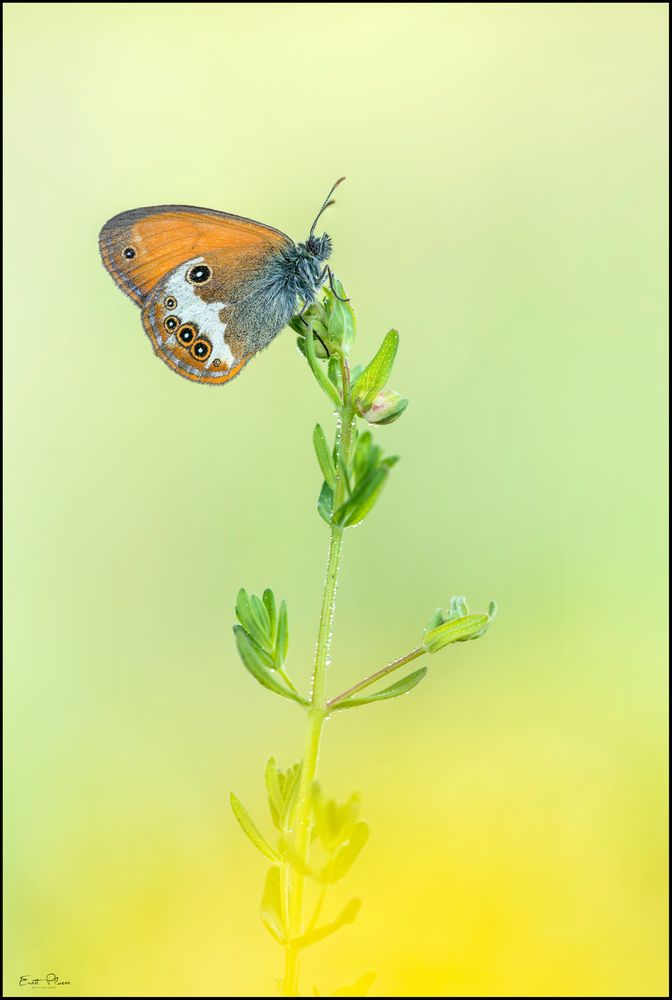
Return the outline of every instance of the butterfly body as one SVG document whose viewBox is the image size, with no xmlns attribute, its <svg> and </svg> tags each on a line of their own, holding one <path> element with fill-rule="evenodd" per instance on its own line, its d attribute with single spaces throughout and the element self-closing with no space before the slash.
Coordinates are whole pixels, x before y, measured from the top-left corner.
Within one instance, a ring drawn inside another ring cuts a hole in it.
<svg viewBox="0 0 672 1000">
<path fill-rule="evenodd" d="M 253 355 L 267 346 L 298 310 L 299 302 L 312 303 L 328 272 L 325 263 L 332 251 L 330 236 L 311 236 L 298 245 L 282 232 L 249 219 L 201 208 L 169 205 L 135 209 L 113 217 L 102 229 L 98 240 L 103 263 L 118 286 L 141 308 L 143 325 L 157 356 L 184 378 L 209 384 L 223 384 L 238 374 Z"/>
</svg>

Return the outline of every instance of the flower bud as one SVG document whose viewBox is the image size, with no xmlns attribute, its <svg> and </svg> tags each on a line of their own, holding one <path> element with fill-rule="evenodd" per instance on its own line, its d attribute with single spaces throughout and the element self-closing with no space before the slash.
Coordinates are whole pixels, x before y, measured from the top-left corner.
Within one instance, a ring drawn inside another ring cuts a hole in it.
<svg viewBox="0 0 672 1000">
<path fill-rule="evenodd" d="M 390 424 L 399 418 L 407 407 L 409 400 L 392 390 L 382 390 L 375 397 L 370 407 L 361 415 L 371 424 Z"/>
</svg>

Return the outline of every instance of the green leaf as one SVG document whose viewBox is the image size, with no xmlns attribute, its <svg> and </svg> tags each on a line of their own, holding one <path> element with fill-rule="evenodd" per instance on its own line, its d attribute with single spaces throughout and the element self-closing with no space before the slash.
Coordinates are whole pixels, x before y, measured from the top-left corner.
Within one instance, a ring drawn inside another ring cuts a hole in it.
<svg viewBox="0 0 672 1000">
<path fill-rule="evenodd" d="M 262 922 L 271 935 L 278 943 L 283 944 L 288 937 L 284 923 L 281 895 L 281 875 L 278 867 L 272 867 L 267 873 L 263 895 L 260 909 Z"/>
<path fill-rule="evenodd" d="M 311 329 L 305 338 L 306 356 L 310 367 L 319 385 L 336 406 L 340 408 L 342 401 L 338 392 L 316 359 L 314 339 L 313 334 Z"/>
<path fill-rule="evenodd" d="M 270 624 L 270 634 L 272 639 L 275 640 L 277 616 L 275 597 L 273 591 L 268 587 L 264 592 L 262 597 L 268 616 Z"/>
<path fill-rule="evenodd" d="M 296 313 L 289 321 L 287 325 L 295 332 L 296 332 L 299 338 L 303 338 L 305 334 L 307 328 L 304 324 L 302 319 Z"/>
<path fill-rule="evenodd" d="M 350 840 L 359 816 L 361 804 L 359 795 L 355 793 L 341 806 L 334 800 L 325 800 L 318 782 L 314 782 L 311 792 L 312 806 L 316 831 L 324 848 L 329 854 L 333 854 L 340 846 Z"/>
<path fill-rule="evenodd" d="M 265 670 L 272 671 L 276 671 L 276 664 L 274 656 L 270 654 L 252 637 L 248 631 L 239 626 L 234 626 L 234 631 L 239 628 L 246 635 L 250 649 L 250 654 L 256 658 Z"/>
<path fill-rule="evenodd" d="M 465 617 L 470 613 L 466 599 L 462 596 L 455 596 L 451 598 L 449 612 L 448 620 L 451 621 L 457 618 Z"/>
<path fill-rule="evenodd" d="M 352 394 L 358 408 L 362 412 L 369 409 L 376 396 L 384 387 L 391 373 L 398 347 L 399 339 L 398 332 L 393 329 L 387 333 L 377 353 L 352 386 Z"/>
<path fill-rule="evenodd" d="M 307 932 L 301 936 L 292 940 L 292 945 L 296 948 L 303 948 L 316 943 L 339 930 L 343 926 L 353 923 L 361 909 L 362 903 L 362 899 L 352 899 L 344 908 L 335 920 L 311 931 Z"/>
<path fill-rule="evenodd" d="M 444 619 L 441 608 L 437 608 L 430 618 L 425 628 L 424 633 L 428 632 L 436 628 L 443 623 L 445 619 Z"/>
<path fill-rule="evenodd" d="M 328 444 L 323 430 L 320 424 L 316 424 L 313 434 L 313 442 L 316 454 L 324 479 L 333 490 L 336 484 L 336 472 L 333 461 L 331 450 Z"/>
<path fill-rule="evenodd" d="M 489 624 L 490 618 L 486 613 L 474 613 L 444 623 L 426 633 L 424 638 L 423 646 L 427 653 L 434 653 L 449 644 L 474 638 L 483 633 L 483 629 Z"/>
<path fill-rule="evenodd" d="M 373 702 L 395 698 L 408 692 L 422 681 L 427 672 L 427 668 L 423 667 L 415 671 L 386 688 L 372 694 L 357 696 L 335 703 L 332 710 L 337 710 L 361 706 Z"/>
<path fill-rule="evenodd" d="M 251 635 L 265 651 L 273 658 L 274 654 L 274 644 L 271 637 L 270 628 L 270 620 L 268 611 L 262 600 L 256 595 L 252 594 L 250 597 L 250 606 L 255 628 Z"/>
<path fill-rule="evenodd" d="M 249 595 L 242 587 L 238 594 L 235 611 L 237 618 L 254 643 L 264 651 L 266 664 L 270 669 L 274 668 L 273 656 L 274 650 L 270 634 L 270 619 L 268 610 L 259 598 L 255 595 Z"/>
<path fill-rule="evenodd" d="M 355 489 L 349 499 L 334 512 L 333 519 L 334 523 L 346 526 L 352 526 L 362 521 L 371 510 L 377 501 L 386 479 L 389 471 L 387 467 L 381 465 L 372 471 Z"/>
<path fill-rule="evenodd" d="M 327 884 L 333 884 L 339 881 L 345 876 L 363 848 L 368 838 L 369 830 L 367 823 L 359 821 L 355 826 L 350 840 L 339 849 L 332 860 L 323 867 L 320 873 L 320 881 Z"/>
<path fill-rule="evenodd" d="M 277 765 L 274 757 L 270 757 L 267 763 L 265 771 L 265 781 L 270 811 L 272 820 L 275 826 L 278 830 L 282 831 L 282 816 L 284 808 L 284 803 L 283 796 L 278 775 Z"/>
<path fill-rule="evenodd" d="M 241 588 L 238 593 L 236 602 L 235 611 L 236 616 L 241 625 L 250 633 L 255 630 L 255 622 L 252 613 L 249 597 L 245 589 Z"/>
<path fill-rule="evenodd" d="M 296 764 L 291 768 L 287 770 L 285 777 L 285 783 L 283 791 L 284 801 L 283 819 L 283 829 L 288 830 L 292 829 L 294 825 L 295 813 L 298 802 L 298 794 L 300 785 L 301 771 L 301 764 Z"/>
<path fill-rule="evenodd" d="M 353 455 L 353 466 L 355 481 L 359 482 L 365 478 L 376 466 L 381 453 L 381 449 L 373 443 L 373 438 L 371 432 L 367 430 L 362 432 L 358 433 Z"/>
<path fill-rule="evenodd" d="M 331 486 L 324 480 L 318 500 L 317 507 L 319 513 L 322 518 L 327 524 L 331 525 L 332 521 L 334 492 Z"/>
<path fill-rule="evenodd" d="M 354 311 L 349 302 L 340 300 L 347 298 L 342 285 L 338 279 L 334 278 L 333 284 L 336 295 L 330 293 L 329 298 L 331 303 L 327 334 L 329 341 L 337 347 L 342 349 L 345 354 L 356 340 L 356 319 Z"/>
<path fill-rule="evenodd" d="M 240 625 L 235 625 L 234 630 L 238 650 L 245 666 L 260 684 L 275 693 L 307 707 L 308 702 L 297 693 L 289 689 L 273 670 L 269 667 L 263 656 L 263 651 L 257 646 L 246 632 Z"/>
<path fill-rule="evenodd" d="M 336 388 L 340 396 L 342 393 L 342 373 L 338 357 L 332 356 L 329 361 L 327 366 L 329 378 Z"/>
<path fill-rule="evenodd" d="M 494 600 L 489 603 L 488 619 L 482 628 L 473 634 L 467 637 L 469 639 L 477 639 L 481 637 L 486 633 L 497 613 L 497 605 Z"/>
<path fill-rule="evenodd" d="M 293 813 L 296 803 L 300 781 L 301 765 L 296 764 L 288 768 L 286 772 L 278 769 L 275 759 L 271 757 L 267 763 L 265 773 L 265 780 L 271 814 L 274 825 L 280 832 L 285 833 L 293 827 Z"/>
<path fill-rule="evenodd" d="M 288 635 L 288 614 L 286 602 L 282 599 L 278 613 L 277 632 L 277 639 L 276 644 L 277 654 L 280 664 L 284 664 L 287 661 L 289 636 Z"/>
<path fill-rule="evenodd" d="M 255 825 L 246 809 L 238 798 L 232 791 L 230 794 L 230 802 L 232 810 L 241 828 L 251 842 L 265 857 L 276 865 L 281 862 L 281 855 L 266 840 Z"/>
<path fill-rule="evenodd" d="M 311 330 L 318 339 L 315 345 L 315 352 L 317 357 L 324 359 L 330 355 L 324 343 L 327 339 L 327 331 L 326 326 L 327 316 L 320 303 L 313 303 L 301 316 L 295 315 L 288 324 L 297 334 L 297 345 L 300 351 L 306 356 L 306 347 L 305 342 L 306 336 Z"/>
</svg>

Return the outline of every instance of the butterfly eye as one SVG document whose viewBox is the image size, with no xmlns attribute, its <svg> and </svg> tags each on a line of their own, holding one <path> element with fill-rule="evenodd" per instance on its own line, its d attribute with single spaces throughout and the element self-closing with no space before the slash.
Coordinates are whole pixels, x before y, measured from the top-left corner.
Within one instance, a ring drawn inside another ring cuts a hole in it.
<svg viewBox="0 0 672 1000">
<path fill-rule="evenodd" d="M 196 337 L 196 330 L 194 326 L 190 324 L 185 324 L 177 331 L 177 338 L 183 345 L 188 346 L 192 344 Z"/>
<path fill-rule="evenodd" d="M 208 340 L 200 338 L 191 346 L 191 354 L 200 361 L 205 361 L 210 355 L 212 351 L 212 346 Z"/>
<path fill-rule="evenodd" d="M 187 280 L 194 284 L 203 284 L 210 280 L 212 273 L 209 267 L 203 264 L 199 264 L 192 267 L 187 273 Z"/>
<path fill-rule="evenodd" d="M 132 247 L 128 247 L 123 250 L 123 254 L 124 258 L 129 259 L 129 260 L 135 258 L 136 254 L 136 250 Z"/>
<path fill-rule="evenodd" d="M 176 317 L 171 315 L 166 317 L 164 321 L 164 326 L 167 331 L 172 332 L 178 328 L 179 324 L 179 319 Z"/>
<path fill-rule="evenodd" d="M 164 304 L 167 309 L 172 310 L 177 307 L 177 300 L 173 296 L 169 296 L 164 299 Z"/>
</svg>

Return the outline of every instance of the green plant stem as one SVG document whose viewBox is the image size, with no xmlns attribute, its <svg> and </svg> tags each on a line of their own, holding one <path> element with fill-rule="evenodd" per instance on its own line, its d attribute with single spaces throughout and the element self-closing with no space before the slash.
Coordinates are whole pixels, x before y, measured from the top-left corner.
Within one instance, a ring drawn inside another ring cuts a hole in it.
<svg viewBox="0 0 672 1000">
<path fill-rule="evenodd" d="M 306 868 L 308 864 L 310 844 L 310 819 L 312 787 L 316 777 L 322 728 L 324 721 L 328 714 L 325 691 L 328 664 L 344 528 L 338 525 L 331 525 L 327 567 L 320 617 L 310 705 L 308 709 L 308 728 L 303 759 L 294 832 L 294 850 L 301 867 Z M 350 396 L 350 380 L 347 361 L 341 356 L 340 360 L 343 385 L 343 398 L 339 412 L 340 425 L 337 437 L 337 480 L 334 495 L 334 510 L 346 499 L 347 488 L 344 470 L 350 470 L 355 415 Z M 289 904 L 289 938 L 285 950 L 284 996 L 298 996 L 299 950 L 291 943 L 302 935 L 305 882 L 305 874 L 297 869 L 294 875 Z"/>
<path fill-rule="evenodd" d="M 327 710 L 331 710 L 342 702 L 380 680 L 389 674 L 424 654 L 426 651 L 423 647 L 418 647 L 394 661 L 375 673 L 365 678 L 353 686 L 327 702 Z"/>
</svg>

